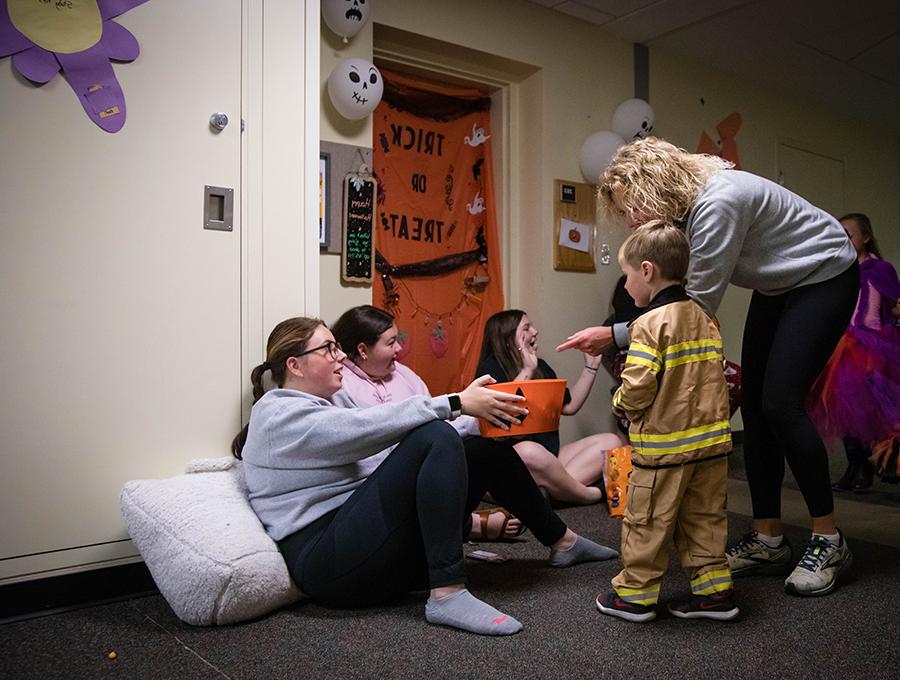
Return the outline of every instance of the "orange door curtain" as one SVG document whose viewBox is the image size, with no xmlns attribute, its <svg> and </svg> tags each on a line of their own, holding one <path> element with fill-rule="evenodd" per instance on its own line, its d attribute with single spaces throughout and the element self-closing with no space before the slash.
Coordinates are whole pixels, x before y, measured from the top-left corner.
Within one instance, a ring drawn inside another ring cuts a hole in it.
<svg viewBox="0 0 900 680">
<path fill-rule="evenodd" d="M 373 303 L 395 315 L 403 349 L 399 359 L 423 377 L 433 395 L 459 390 L 474 377 L 484 320 L 504 308 L 491 162 L 490 99 L 481 90 L 424 83 L 382 68 L 385 85 L 383 99 L 374 113 L 374 165 L 379 184 L 375 245 L 377 277 L 373 286 Z"/>
</svg>

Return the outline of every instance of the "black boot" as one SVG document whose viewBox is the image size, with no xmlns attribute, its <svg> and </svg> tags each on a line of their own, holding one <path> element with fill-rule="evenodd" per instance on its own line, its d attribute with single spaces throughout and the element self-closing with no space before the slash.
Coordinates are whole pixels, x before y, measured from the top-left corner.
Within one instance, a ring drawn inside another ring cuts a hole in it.
<svg viewBox="0 0 900 680">
<path fill-rule="evenodd" d="M 857 467 L 856 471 L 851 480 L 851 488 L 854 493 L 861 493 L 873 485 L 874 467 L 871 462 L 865 460 Z"/>
<path fill-rule="evenodd" d="M 848 470 L 838 483 L 843 485 L 840 490 L 851 490 L 857 494 L 872 486 L 874 467 L 868 460 L 870 453 L 860 440 L 854 437 L 846 437 L 843 442 L 849 465 Z"/>
<path fill-rule="evenodd" d="M 853 479 L 857 476 L 857 472 L 859 465 L 854 461 L 848 461 L 848 466 L 842 477 L 836 482 L 832 484 L 832 489 L 836 491 L 850 491 L 853 485 Z"/>
</svg>

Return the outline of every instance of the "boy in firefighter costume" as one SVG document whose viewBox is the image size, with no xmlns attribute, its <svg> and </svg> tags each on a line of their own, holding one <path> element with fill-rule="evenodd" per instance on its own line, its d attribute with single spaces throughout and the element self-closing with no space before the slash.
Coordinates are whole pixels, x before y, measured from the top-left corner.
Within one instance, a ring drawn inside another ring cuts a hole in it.
<svg viewBox="0 0 900 680">
<path fill-rule="evenodd" d="M 629 418 L 633 465 L 622 531 L 623 570 L 612 580 L 613 592 L 597 596 L 596 605 L 602 613 L 634 622 L 646 622 L 655 618 L 661 578 L 667 567 L 669 539 L 673 538 L 691 585 L 691 597 L 668 605 L 671 614 L 683 618 L 733 619 L 740 613 L 733 600 L 731 575 L 726 558 L 727 518 L 726 514 L 727 458 L 731 450 L 728 395 L 722 368 L 722 341 L 716 325 L 686 293 L 682 285 L 689 264 L 689 245 L 681 230 L 657 219 L 635 230 L 619 251 L 619 262 L 626 276 L 626 289 L 644 312 L 632 322 L 630 344 L 620 387 L 613 397 L 613 406 Z"/>
</svg>

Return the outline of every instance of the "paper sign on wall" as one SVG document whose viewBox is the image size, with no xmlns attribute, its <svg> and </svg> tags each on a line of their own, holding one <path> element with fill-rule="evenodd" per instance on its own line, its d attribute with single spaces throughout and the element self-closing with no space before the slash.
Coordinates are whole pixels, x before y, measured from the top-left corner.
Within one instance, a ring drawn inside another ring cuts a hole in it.
<svg viewBox="0 0 900 680">
<path fill-rule="evenodd" d="M 590 236 L 593 229 L 591 225 L 580 223 L 562 218 L 560 224 L 559 245 L 582 252 L 589 252 L 590 248 Z"/>
</svg>

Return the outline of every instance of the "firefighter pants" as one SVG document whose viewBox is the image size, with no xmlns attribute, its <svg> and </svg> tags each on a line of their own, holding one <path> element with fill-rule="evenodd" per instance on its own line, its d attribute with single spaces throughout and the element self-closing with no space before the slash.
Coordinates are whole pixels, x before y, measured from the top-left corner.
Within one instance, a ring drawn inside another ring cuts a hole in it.
<svg viewBox="0 0 900 680">
<path fill-rule="evenodd" d="M 621 551 L 624 568 L 611 582 L 620 599 L 645 606 L 655 605 L 658 599 L 661 579 L 667 568 L 670 542 L 673 538 L 684 569 L 691 582 L 692 592 L 696 595 L 707 595 L 730 590 L 733 586 L 725 555 L 727 532 L 726 498 L 728 460 L 724 457 L 676 467 L 655 469 L 634 468 L 628 482 L 627 505 L 623 521 Z"/>
</svg>

